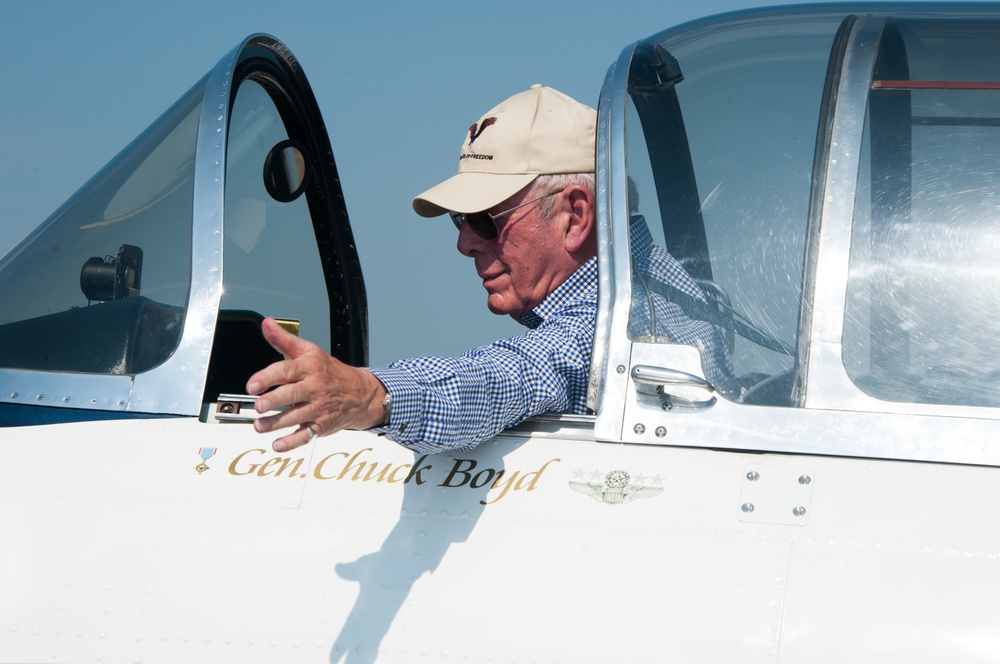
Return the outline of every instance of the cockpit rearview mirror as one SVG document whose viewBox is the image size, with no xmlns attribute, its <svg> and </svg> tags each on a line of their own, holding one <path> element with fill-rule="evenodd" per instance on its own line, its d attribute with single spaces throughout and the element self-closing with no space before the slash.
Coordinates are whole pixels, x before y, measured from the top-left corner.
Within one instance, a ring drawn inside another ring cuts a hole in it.
<svg viewBox="0 0 1000 664">
<path fill-rule="evenodd" d="M 289 138 L 276 144 L 268 153 L 263 165 L 263 178 L 266 190 L 271 197 L 280 202 L 291 202 L 298 198 L 308 185 L 310 174 L 305 147 L 300 143 Z"/>
</svg>

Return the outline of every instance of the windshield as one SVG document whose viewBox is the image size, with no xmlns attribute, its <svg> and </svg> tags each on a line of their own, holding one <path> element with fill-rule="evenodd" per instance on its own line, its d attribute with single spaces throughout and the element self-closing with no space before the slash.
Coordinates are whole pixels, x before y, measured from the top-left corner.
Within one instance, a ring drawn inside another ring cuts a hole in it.
<svg viewBox="0 0 1000 664">
<path fill-rule="evenodd" d="M 167 360 L 179 341 L 190 284 L 191 229 L 195 143 L 205 83 L 204 79 L 84 186 L 73 197 L 0 261 L 0 367 L 39 370 L 135 375 Z"/>
<path fill-rule="evenodd" d="M 1000 275 L 994 262 L 998 243 L 997 218 L 1000 183 L 997 140 L 1000 136 L 1000 85 L 996 81 L 1000 25 L 992 22 L 889 20 L 882 38 L 869 97 L 853 227 L 843 343 L 845 368 L 855 384 L 869 395 L 891 401 L 988 406 L 1000 405 L 1000 346 L 992 323 L 1000 305 Z"/>
<path fill-rule="evenodd" d="M 686 31 L 649 39 L 637 46 L 630 69 L 627 126 L 628 193 L 633 286 L 629 326 L 630 339 L 644 343 L 684 343 L 699 348 L 705 375 L 723 397 L 747 403 L 748 389 L 769 379 L 765 395 L 759 390 L 752 396 L 754 404 L 793 406 L 793 377 L 803 276 L 816 133 L 830 48 L 841 18 L 821 15 L 810 18 L 779 16 L 732 21 L 723 32 L 708 28 L 696 40 Z"/>
</svg>

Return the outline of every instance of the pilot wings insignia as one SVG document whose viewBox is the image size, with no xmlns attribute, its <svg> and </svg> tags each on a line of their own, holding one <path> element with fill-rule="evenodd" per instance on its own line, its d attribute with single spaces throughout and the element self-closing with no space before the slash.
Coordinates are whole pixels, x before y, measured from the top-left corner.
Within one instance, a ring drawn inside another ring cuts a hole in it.
<svg viewBox="0 0 1000 664">
<path fill-rule="evenodd" d="M 657 487 L 631 483 L 631 479 L 628 473 L 622 470 L 608 472 L 603 483 L 593 481 L 589 482 L 569 481 L 570 487 L 579 492 L 590 496 L 597 500 L 606 504 L 619 504 L 628 503 L 640 498 L 648 498 L 658 495 L 663 491 L 662 487 Z"/>
</svg>

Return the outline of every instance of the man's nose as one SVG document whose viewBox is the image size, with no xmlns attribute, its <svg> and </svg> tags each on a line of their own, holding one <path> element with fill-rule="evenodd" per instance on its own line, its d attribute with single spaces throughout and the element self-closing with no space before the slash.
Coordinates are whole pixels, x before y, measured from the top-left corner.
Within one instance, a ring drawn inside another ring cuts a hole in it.
<svg viewBox="0 0 1000 664">
<path fill-rule="evenodd" d="M 457 248 L 459 252 L 466 256 L 471 257 L 475 254 L 483 252 L 483 246 L 486 241 L 469 227 L 469 223 L 463 223 L 459 231 L 459 235 L 457 243 Z"/>
</svg>

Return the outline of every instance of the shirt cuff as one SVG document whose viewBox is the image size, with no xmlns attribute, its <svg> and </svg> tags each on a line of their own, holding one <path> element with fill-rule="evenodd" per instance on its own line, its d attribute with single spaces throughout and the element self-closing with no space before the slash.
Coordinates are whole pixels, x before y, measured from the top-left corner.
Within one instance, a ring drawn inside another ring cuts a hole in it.
<svg viewBox="0 0 1000 664">
<path fill-rule="evenodd" d="M 419 427 L 414 426 L 419 420 L 419 414 L 422 392 L 422 388 L 409 373 L 403 370 L 390 368 L 369 369 L 381 382 L 391 397 L 392 406 L 389 413 L 389 421 L 371 429 L 375 432 L 384 434 L 396 442 L 404 443 L 411 440 L 407 435 L 408 431 L 417 431 Z"/>
</svg>

